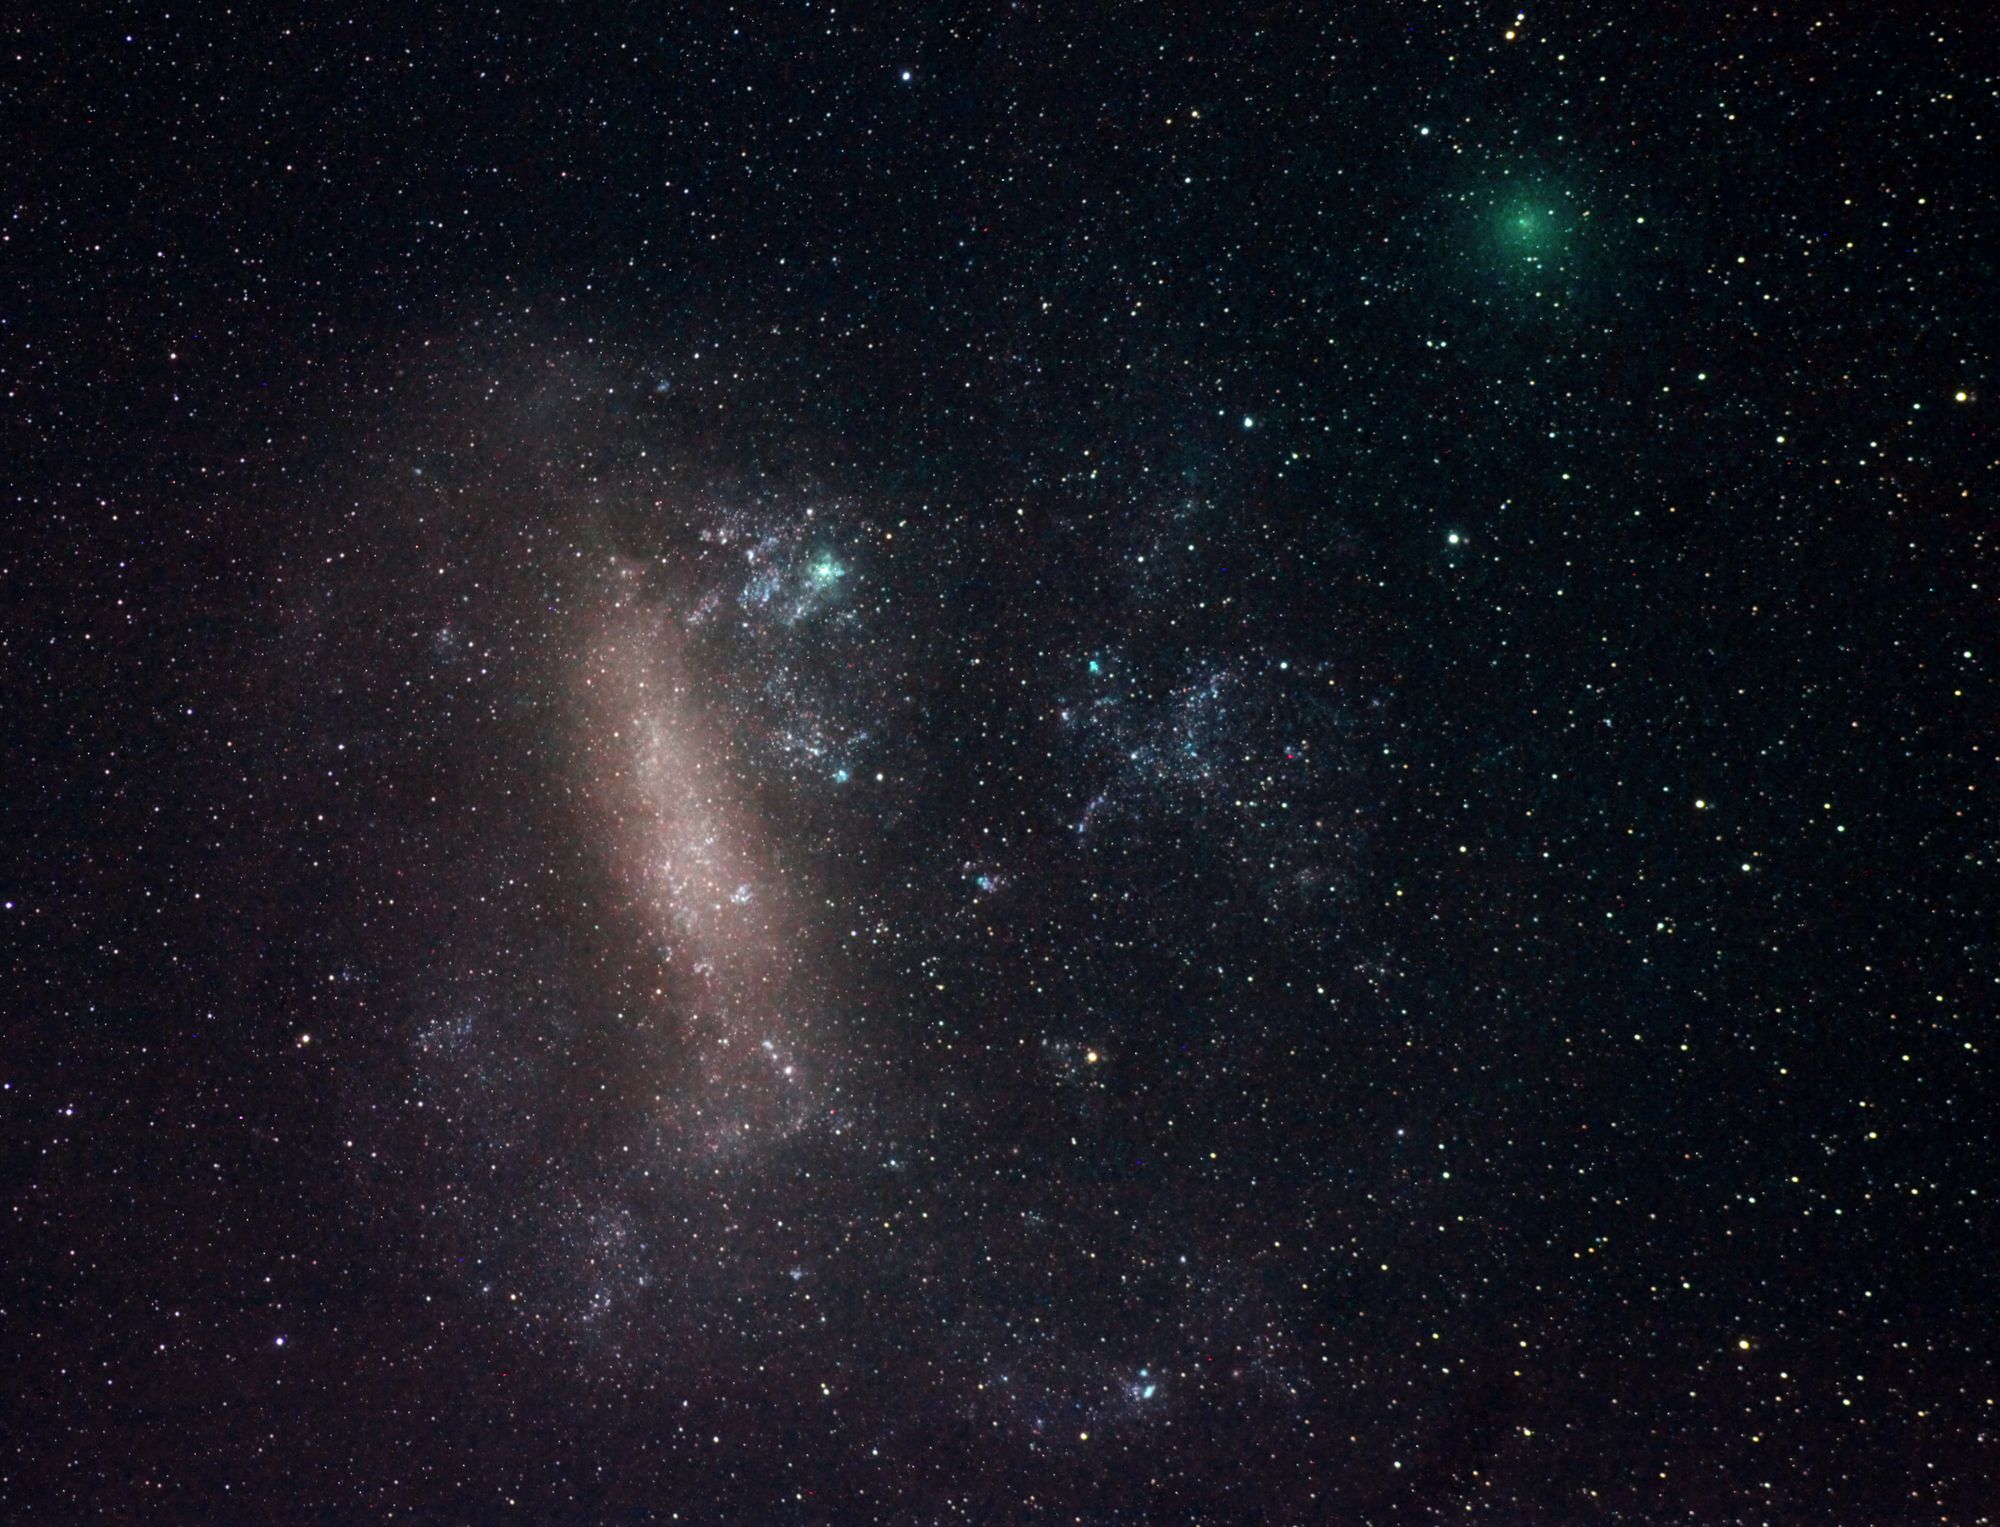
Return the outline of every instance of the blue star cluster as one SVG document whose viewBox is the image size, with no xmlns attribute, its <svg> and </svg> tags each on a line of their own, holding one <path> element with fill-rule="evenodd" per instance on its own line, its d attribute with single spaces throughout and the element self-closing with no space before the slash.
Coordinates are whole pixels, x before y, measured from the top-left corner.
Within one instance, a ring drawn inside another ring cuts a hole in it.
<svg viewBox="0 0 2000 1527">
<path fill-rule="evenodd" d="M 1993 1339 L 1995 895 L 1991 70 L 1978 17 L 1728 11 L 1674 28 L 1648 7 L 846 9 L 784 1 L 601 11 L 44 7 L 11 27 L 0 361 L 7 458 L 1 1109 L 11 1221 L 0 1269 L 0 1518 L 18 1521 L 1976 1523 L 2000 1501 L 2000 1369 Z"/>
</svg>

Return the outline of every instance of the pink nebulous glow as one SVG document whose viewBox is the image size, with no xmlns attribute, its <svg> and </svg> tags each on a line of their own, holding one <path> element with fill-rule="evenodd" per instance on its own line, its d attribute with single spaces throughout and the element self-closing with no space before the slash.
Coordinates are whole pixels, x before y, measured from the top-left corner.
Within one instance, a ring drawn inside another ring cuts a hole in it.
<svg viewBox="0 0 2000 1527">
<path fill-rule="evenodd" d="M 772 851 L 770 827 L 743 781 L 724 726 L 710 723 L 698 654 L 670 597 L 645 592 L 634 564 L 614 558 L 602 583 L 576 682 L 578 762 L 606 868 L 642 938 L 666 960 L 665 982 L 650 995 L 654 1030 L 664 1036 L 659 1114 L 663 1127 L 684 1149 L 730 1153 L 794 1133 L 813 1116 L 801 1058 L 805 926 Z"/>
</svg>

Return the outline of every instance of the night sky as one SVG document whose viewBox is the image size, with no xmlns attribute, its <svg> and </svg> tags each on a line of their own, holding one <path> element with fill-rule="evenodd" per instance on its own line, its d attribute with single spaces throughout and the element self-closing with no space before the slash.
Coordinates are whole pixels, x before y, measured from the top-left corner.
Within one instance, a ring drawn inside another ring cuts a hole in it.
<svg viewBox="0 0 2000 1527">
<path fill-rule="evenodd" d="M 33 5 L 5 24 L 1 185 L 0 1004 L 0 1515 L 11 1521 L 1976 1523 L 2000 1503 L 1994 602 L 1994 51 L 1980 8 L 1205 6 L 1000 5 L 965 13 L 767 3 L 540 8 Z"/>
</svg>

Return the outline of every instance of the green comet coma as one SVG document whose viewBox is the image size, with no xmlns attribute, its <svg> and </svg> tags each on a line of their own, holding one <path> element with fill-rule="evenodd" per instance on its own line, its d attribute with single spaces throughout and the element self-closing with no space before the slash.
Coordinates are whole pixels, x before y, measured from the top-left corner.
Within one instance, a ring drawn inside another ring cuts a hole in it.
<svg viewBox="0 0 2000 1527">
<path fill-rule="evenodd" d="M 1501 202 L 1494 219 L 1495 240 L 1502 258 L 1525 265 L 1540 265 L 1560 257 L 1565 242 L 1566 220 L 1560 207 L 1547 198 L 1510 197 Z"/>
</svg>

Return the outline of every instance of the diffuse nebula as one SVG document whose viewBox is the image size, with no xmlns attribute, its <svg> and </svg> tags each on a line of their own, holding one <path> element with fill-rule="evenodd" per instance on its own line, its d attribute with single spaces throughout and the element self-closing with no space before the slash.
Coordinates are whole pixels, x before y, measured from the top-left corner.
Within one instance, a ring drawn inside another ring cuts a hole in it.
<svg viewBox="0 0 2000 1527">
<path fill-rule="evenodd" d="M 606 869 L 624 909 L 659 962 L 660 980 L 643 994 L 654 1032 L 661 1034 L 659 1115 L 675 1144 L 705 1152 L 730 1151 L 794 1132 L 811 1118 L 812 1105 L 800 1049 L 806 1007 L 800 950 L 810 939 L 767 825 L 712 708 L 727 701 L 707 685 L 677 601 L 648 582 L 648 568 L 633 559 L 613 557 L 600 581 L 578 675 L 577 758 Z"/>
</svg>

